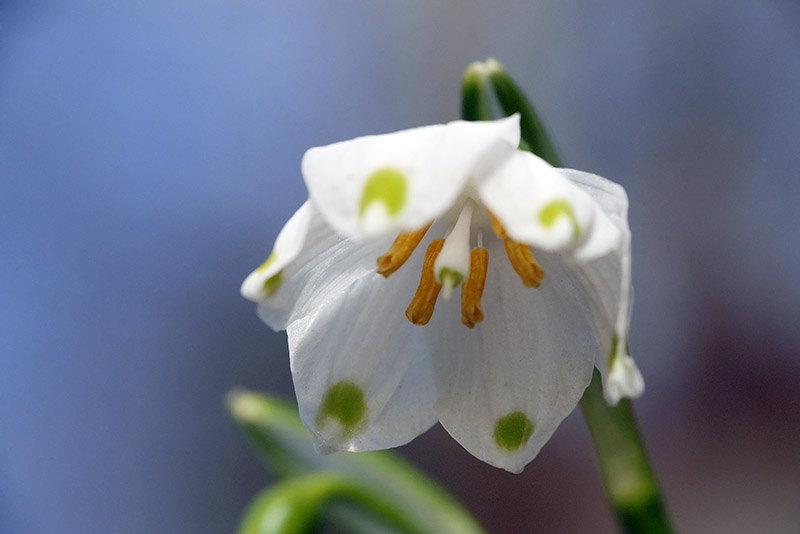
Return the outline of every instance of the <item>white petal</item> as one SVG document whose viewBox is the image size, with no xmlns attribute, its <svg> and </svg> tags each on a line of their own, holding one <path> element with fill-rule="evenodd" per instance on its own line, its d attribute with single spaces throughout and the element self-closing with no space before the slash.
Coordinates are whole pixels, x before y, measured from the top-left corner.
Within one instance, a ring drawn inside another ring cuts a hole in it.
<svg viewBox="0 0 800 534">
<path fill-rule="evenodd" d="M 308 150 L 302 160 L 302 171 L 311 197 L 326 219 L 340 234 L 362 240 L 422 227 L 449 208 L 461 193 L 470 177 L 488 173 L 517 148 L 519 140 L 519 117 L 515 115 L 498 121 L 473 122 L 457 121 L 442 125 L 429 126 L 388 134 L 364 137 Z"/>
<path fill-rule="evenodd" d="M 601 214 L 595 218 L 595 228 L 590 239 L 580 247 L 576 254 L 579 260 L 587 260 L 600 257 L 609 251 L 607 244 L 609 240 L 604 237 L 613 233 L 607 226 L 613 224 L 622 235 L 622 241 L 630 239 L 630 230 L 627 217 L 628 213 L 628 198 L 625 189 L 620 185 L 598 175 L 571 169 L 554 169 L 561 175 L 577 186 L 594 200 L 601 210 Z"/>
<path fill-rule="evenodd" d="M 583 289 L 586 300 L 584 307 L 601 350 L 596 364 L 603 377 L 604 392 L 607 402 L 611 405 L 616 405 L 621 398 L 637 398 L 644 392 L 644 381 L 638 368 L 630 355 L 628 347 L 628 334 L 632 301 L 630 241 L 628 236 L 621 249 L 601 259 L 585 264 L 575 264 L 573 275 Z"/>
<path fill-rule="evenodd" d="M 489 268 L 483 299 L 484 320 L 471 330 L 461 324 L 459 302 L 439 303 L 426 332 L 433 349 L 432 359 L 438 395 L 437 410 L 442 426 L 471 453 L 484 461 L 512 472 L 520 472 L 527 463 L 535 457 L 563 419 L 575 408 L 591 378 L 596 347 L 580 307 L 579 295 L 573 290 L 571 280 L 557 255 L 544 253 L 536 255 L 547 273 L 540 288 L 525 288 L 508 261 L 502 243 L 496 239 L 489 239 Z"/>
<path fill-rule="evenodd" d="M 424 250 L 420 250 L 388 280 L 376 273 L 376 258 L 392 244 L 390 239 L 372 246 L 362 246 L 342 254 L 336 250 L 330 264 L 317 267 L 297 301 L 303 303 L 295 309 L 287 329 L 293 378 L 302 420 L 315 436 L 318 448 L 322 453 L 340 449 L 355 451 L 379 449 L 398 446 L 411 440 L 436 422 L 434 409 L 435 393 L 428 363 L 428 351 L 420 328 L 410 324 L 403 313 L 415 292 Z"/>
<path fill-rule="evenodd" d="M 307 297 L 309 287 L 328 272 L 346 270 L 351 264 L 354 253 L 363 248 L 361 244 L 342 238 L 335 233 L 312 205 L 310 209 L 311 216 L 302 248 L 294 259 L 287 263 L 280 272 L 279 284 L 272 293 L 259 302 L 258 315 L 268 325 L 276 331 L 285 329 L 295 312 L 302 308 L 303 302 Z"/>
<path fill-rule="evenodd" d="M 575 184 L 588 194 L 620 229 L 629 229 L 627 218 L 628 212 L 628 198 L 624 188 L 619 184 L 595 174 L 572 169 L 560 169 L 554 169 Z"/>
<path fill-rule="evenodd" d="M 278 289 L 281 283 L 283 269 L 298 257 L 305 242 L 314 213 L 314 209 L 310 201 L 306 201 L 290 218 L 279 233 L 269 257 L 243 281 L 240 291 L 245 298 L 258 302 L 267 298 Z"/>
<path fill-rule="evenodd" d="M 644 383 L 638 368 L 628 352 L 627 341 L 632 299 L 631 274 L 631 236 L 627 218 L 628 202 L 626 193 L 620 185 L 593 174 L 560 168 L 559 173 L 567 178 L 593 198 L 601 208 L 609 224 L 613 224 L 620 232 L 622 239 L 617 249 L 604 257 L 589 262 L 572 264 L 572 274 L 584 296 L 587 315 L 600 349 L 597 366 L 602 373 L 606 400 L 614 406 L 622 397 L 635 398 L 643 393 Z"/>
<path fill-rule="evenodd" d="M 596 201 L 581 189 L 563 177 L 559 171 L 537 156 L 524 151 L 517 151 L 513 157 L 509 158 L 480 184 L 478 189 L 481 199 L 502 223 L 510 236 L 519 241 L 525 242 L 539 249 L 549 251 L 570 251 L 578 261 L 586 261 L 600 257 L 619 247 L 622 236 L 619 228 L 610 221 Z"/>
<path fill-rule="evenodd" d="M 604 376 L 604 395 L 608 403 L 613 406 L 617 404 L 623 397 L 634 398 L 642 394 L 644 390 L 644 382 L 641 374 L 632 357 L 625 353 L 620 353 L 612 362 L 609 373 Z"/>
</svg>

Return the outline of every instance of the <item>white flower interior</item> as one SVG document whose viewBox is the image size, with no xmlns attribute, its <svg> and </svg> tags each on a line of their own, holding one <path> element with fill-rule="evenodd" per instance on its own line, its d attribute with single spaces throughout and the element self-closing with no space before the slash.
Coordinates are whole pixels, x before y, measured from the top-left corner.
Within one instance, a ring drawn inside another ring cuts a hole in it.
<svg viewBox="0 0 800 534">
<path fill-rule="evenodd" d="M 553 168 L 536 156 L 517 150 L 520 135 L 517 116 L 498 121 L 471 124 L 462 121 L 379 136 L 369 136 L 307 151 L 301 168 L 311 197 L 281 231 L 269 260 L 246 279 L 241 293 L 259 304 L 259 316 L 272 327 L 288 331 L 293 377 L 302 419 L 314 434 L 320 451 L 385 449 L 403 444 L 439 421 L 467 450 L 492 464 L 517 473 L 531 460 L 579 400 L 596 364 L 602 373 L 608 402 L 641 394 L 644 382 L 626 348 L 630 303 L 630 233 L 627 223 L 627 198 L 622 187 L 592 174 Z M 461 305 L 443 301 L 434 312 L 440 291 L 445 298 L 461 286 Z"/>
</svg>

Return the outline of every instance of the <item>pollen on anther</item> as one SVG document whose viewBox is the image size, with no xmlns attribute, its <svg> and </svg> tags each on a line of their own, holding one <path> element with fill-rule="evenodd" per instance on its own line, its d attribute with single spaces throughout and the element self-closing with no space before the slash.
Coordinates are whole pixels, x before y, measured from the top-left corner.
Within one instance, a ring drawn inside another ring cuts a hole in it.
<svg viewBox="0 0 800 534">
<path fill-rule="evenodd" d="M 387 252 L 377 259 L 377 272 L 387 278 L 401 267 L 408 259 L 419 244 L 432 223 L 430 223 L 426 226 L 418 230 L 409 232 L 403 232 L 399 234 Z"/>
<path fill-rule="evenodd" d="M 507 238 L 504 241 L 505 249 L 512 266 L 526 287 L 539 287 L 545 274 L 543 269 L 537 261 L 534 256 L 529 245 Z"/>
<path fill-rule="evenodd" d="M 434 264 L 438 255 L 444 244 L 445 239 L 435 239 L 428 246 L 423 263 L 422 271 L 419 285 L 413 298 L 406 311 L 406 316 L 410 322 L 416 325 L 423 325 L 427 324 L 432 316 L 437 298 L 443 286 L 436 281 L 434 270 Z"/>
<path fill-rule="evenodd" d="M 484 288 L 488 265 L 488 251 L 484 248 L 480 247 L 476 247 L 471 250 L 470 259 L 470 270 L 468 278 L 462 285 L 461 303 L 462 319 L 462 323 L 469 328 L 473 328 L 477 323 L 482 321 L 484 318 L 480 302 Z"/>
</svg>

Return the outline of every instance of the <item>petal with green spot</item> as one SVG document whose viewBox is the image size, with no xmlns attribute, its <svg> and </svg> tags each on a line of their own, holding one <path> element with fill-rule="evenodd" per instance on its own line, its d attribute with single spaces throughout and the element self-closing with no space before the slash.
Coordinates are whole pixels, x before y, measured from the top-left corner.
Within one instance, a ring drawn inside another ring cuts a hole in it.
<svg viewBox="0 0 800 534">
<path fill-rule="evenodd" d="M 381 203 L 385 208 L 389 216 L 393 217 L 399 214 L 406 202 L 407 194 L 407 181 L 405 175 L 395 168 L 385 167 L 373 172 L 365 184 L 359 207 L 359 215 L 363 216 L 369 206 L 376 202 Z"/>
<path fill-rule="evenodd" d="M 514 411 L 502 417 L 498 418 L 495 424 L 493 436 L 495 441 L 499 447 L 511 451 L 516 450 L 525 445 L 533 433 L 534 425 L 532 421 L 521 411 Z"/>
<path fill-rule="evenodd" d="M 367 409 L 363 390 L 358 385 L 351 381 L 340 381 L 328 388 L 318 413 L 316 423 L 318 427 L 322 427 L 331 419 L 337 420 L 346 433 L 352 433 L 360 426 L 364 419 Z"/>
<path fill-rule="evenodd" d="M 571 223 L 573 228 L 573 239 L 579 239 L 581 232 L 580 226 L 569 202 L 565 199 L 560 198 L 551 201 L 539 210 L 539 219 L 544 226 L 549 228 L 561 217 L 567 217 Z"/>
</svg>

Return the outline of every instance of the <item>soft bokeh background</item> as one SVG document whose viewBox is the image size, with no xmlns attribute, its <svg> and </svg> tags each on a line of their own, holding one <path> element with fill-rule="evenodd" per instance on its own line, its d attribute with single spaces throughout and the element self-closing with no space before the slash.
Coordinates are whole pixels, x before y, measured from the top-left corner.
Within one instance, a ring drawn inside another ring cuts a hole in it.
<svg viewBox="0 0 800 534">
<path fill-rule="evenodd" d="M 284 219 L 306 198 L 298 163 L 307 146 L 457 118 L 460 74 L 468 62 L 492 55 L 501 59 L 533 97 L 569 164 L 622 182 L 631 198 L 636 296 L 631 344 L 649 385 L 637 407 L 674 521 L 683 532 L 797 532 L 800 527 L 800 209 L 800 97 L 800 7 L 790 0 L 679 0 L 670 2 L 474 1 L 339 2 L 218 0 L 140 2 L 4 0 L 0 5 L 0 384 L 0 533 L 231 532 L 247 500 L 268 481 L 222 406 L 225 392 L 236 384 L 291 396 L 285 335 L 268 331 L 237 292 L 241 279 L 263 259 Z M 494 532 L 613 532 L 583 422 L 574 413 L 523 475 L 513 476 L 476 461 L 438 427 L 400 450 L 445 484 Z"/>
</svg>

